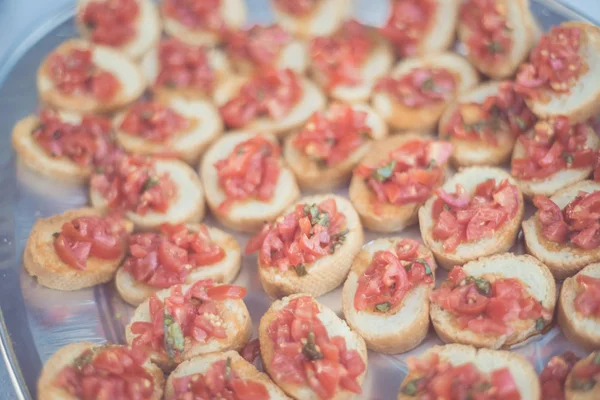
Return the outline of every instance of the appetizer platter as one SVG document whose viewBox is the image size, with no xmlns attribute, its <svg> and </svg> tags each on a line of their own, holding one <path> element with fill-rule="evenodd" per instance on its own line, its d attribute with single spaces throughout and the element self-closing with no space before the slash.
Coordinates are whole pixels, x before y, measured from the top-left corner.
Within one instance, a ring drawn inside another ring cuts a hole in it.
<svg viewBox="0 0 600 400">
<path fill-rule="evenodd" d="M 600 32 L 599 26 L 551 0 L 82 0 L 31 35 L 0 68 L 2 126 L 0 212 L 0 350 L 17 399 L 211 399 L 256 400 L 281 399 L 572 400 L 600 398 Z"/>
</svg>

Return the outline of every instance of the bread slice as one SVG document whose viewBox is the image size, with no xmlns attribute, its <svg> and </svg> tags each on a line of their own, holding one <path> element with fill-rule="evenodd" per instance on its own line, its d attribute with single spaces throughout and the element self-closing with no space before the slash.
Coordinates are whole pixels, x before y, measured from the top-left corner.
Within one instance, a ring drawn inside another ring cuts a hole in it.
<svg viewBox="0 0 600 400">
<path fill-rule="evenodd" d="M 146 82 L 140 68 L 127 56 L 116 50 L 109 47 L 91 44 L 80 39 L 71 39 L 63 43 L 51 53 L 65 53 L 73 49 L 91 50 L 93 63 L 101 69 L 114 75 L 120 84 L 120 88 L 113 98 L 108 101 L 102 102 L 91 96 L 73 95 L 67 95 L 58 91 L 48 75 L 48 57 L 43 61 L 37 72 L 37 88 L 42 102 L 54 108 L 83 113 L 87 112 L 96 113 L 109 112 L 125 106 L 134 101 L 142 95 L 146 87 Z"/>
<path fill-rule="evenodd" d="M 542 236 L 541 231 L 541 227 L 536 213 L 522 224 L 523 233 L 527 252 L 546 264 L 556 279 L 564 279 L 576 273 L 588 264 L 600 261 L 600 248 L 592 250 L 586 250 L 566 245 L 559 245 L 549 241 Z M 554 202 L 562 209 L 569 203 L 577 197 L 580 190 L 589 193 L 600 190 L 600 183 L 588 180 L 574 184 L 555 193 L 550 199 Z"/>
<path fill-rule="evenodd" d="M 472 242 L 461 242 L 454 252 L 446 252 L 443 247 L 443 241 L 437 240 L 433 237 L 433 230 L 435 223 L 432 213 L 433 205 L 437 199 L 437 195 L 432 196 L 419 211 L 419 222 L 422 238 L 427 247 L 431 249 L 439 265 L 444 268 L 449 270 L 456 265 L 461 265 L 469 261 L 475 260 L 481 257 L 507 252 L 513 245 L 518 235 L 524 212 L 524 199 L 519 191 L 519 203 L 517 213 L 511 220 L 507 221 L 495 232 L 493 236 Z M 447 181 L 442 188 L 449 193 L 455 192 L 457 184 L 461 184 L 467 193 L 472 194 L 477 186 L 489 179 L 495 179 L 497 185 L 506 178 L 511 184 L 516 185 L 515 181 L 508 173 L 501 169 L 492 167 L 470 167 L 462 170 Z"/>
<path fill-rule="evenodd" d="M 213 264 L 199 267 L 192 270 L 184 283 L 191 284 L 200 280 L 209 279 L 221 283 L 231 283 L 237 276 L 240 270 L 241 264 L 241 252 L 239 244 L 234 237 L 219 229 L 207 226 L 208 232 L 212 240 L 225 251 L 225 255 L 223 259 Z M 115 279 L 115 284 L 120 296 L 128 303 L 134 306 L 138 305 L 160 289 L 138 281 L 127 271 L 122 267 L 118 269 Z M 201 227 L 197 224 L 188 224 L 189 228 L 197 230 Z"/>
<path fill-rule="evenodd" d="M 565 400 L 595 400 L 600 398 L 600 386 L 596 381 L 593 387 L 586 391 L 582 390 L 575 390 L 573 389 L 575 378 L 573 374 L 573 371 L 585 363 L 593 362 L 598 356 L 598 352 L 593 352 L 588 356 L 577 362 L 567 377 L 564 387 L 565 389 Z"/>
<path fill-rule="evenodd" d="M 368 152 L 373 142 L 370 140 L 354 151 L 347 159 L 332 167 L 322 167 L 316 162 L 308 157 L 294 146 L 293 142 L 297 136 L 298 132 L 292 134 L 285 139 L 283 152 L 286 163 L 294 173 L 301 188 L 305 190 L 320 191 L 328 191 L 345 185 L 350 179 L 353 169 Z M 379 140 L 387 136 L 388 132 L 388 127 L 381 117 L 367 105 L 363 104 L 353 104 L 352 108 L 357 111 L 363 112 L 367 114 L 366 125 L 371 128 L 370 137 L 375 141 Z"/>
<path fill-rule="evenodd" d="M 90 342 L 79 342 L 66 345 L 57 350 L 45 363 L 38 381 L 37 390 L 39 400 L 75 399 L 75 396 L 63 389 L 55 386 L 55 381 L 64 368 L 73 364 L 79 356 L 89 349 L 97 348 L 103 346 Z M 142 366 L 152 377 L 154 388 L 153 394 L 147 400 L 159 400 L 163 398 L 163 393 L 164 377 L 162 371 L 148 360 Z"/>
<path fill-rule="evenodd" d="M 196 29 L 189 27 L 175 19 L 168 16 L 163 11 L 162 13 L 164 28 L 166 34 L 184 42 L 194 45 L 203 45 L 214 46 L 220 43 L 224 39 L 221 34 L 201 29 Z M 223 20 L 225 27 L 229 29 L 235 29 L 240 28 L 246 23 L 247 15 L 247 8 L 244 0 L 222 0 L 220 3 L 220 15 Z"/>
<path fill-rule="evenodd" d="M 350 272 L 344 284 L 342 295 L 344 317 L 350 327 L 364 339 L 369 349 L 380 353 L 395 354 L 406 352 L 418 346 L 426 336 L 429 328 L 429 295 L 434 284 L 420 284 L 409 291 L 402 301 L 400 306 L 395 312 L 383 313 L 374 313 L 366 311 L 357 311 L 354 305 L 354 300 L 358 286 L 358 280 L 371 264 L 374 254 L 378 251 L 394 250 L 403 238 L 397 237 L 377 239 L 366 244 L 355 258 Z M 431 252 L 425 246 L 420 245 L 418 250 L 419 258 L 427 259 L 434 277 L 436 266 Z"/>
<path fill-rule="evenodd" d="M 464 272 L 469 276 L 479 277 L 489 274 L 501 278 L 514 278 L 521 281 L 531 296 L 538 300 L 545 309 L 553 313 L 556 302 L 556 287 L 555 282 L 548 268 L 538 260 L 528 255 L 515 255 L 511 253 L 506 253 L 483 258 L 469 262 L 463 266 Z M 440 339 L 446 343 L 456 343 L 469 344 L 479 348 L 483 347 L 493 349 L 506 348 L 524 341 L 530 337 L 541 334 L 536 328 L 536 321 L 517 320 L 513 324 L 514 332 L 509 335 L 490 335 L 479 334 L 467 329 L 460 329 L 455 321 L 455 317 L 450 313 L 444 310 L 437 304 L 432 302 L 430 315 L 433 326 Z M 544 329 L 550 325 L 550 321 L 544 321 L 545 325 Z"/>
<path fill-rule="evenodd" d="M 443 112 L 452 100 L 445 101 L 421 108 L 410 108 L 399 102 L 391 95 L 385 92 L 378 91 L 373 94 L 372 102 L 375 109 L 392 127 L 401 130 L 429 132 L 435 128 Z M 397 78 L 407 74 L 417 68 L 435 68 L 446 69 L 454 74 L 456 82 L 456 92 L 452 98 L 468 91 L 478 83 L 479 79 L 477 72 L 466 59 L 454 53 L 443 53 L 426 55 L 420 58 L 408 58 L 400 62 L 392 69 L 391 76 Z"/>
<path fill-rule="evenodd" d="M 307 43 L 293 38 L 291 41 L 283 46 L 279 52 L 272 66 L 278 69 L 290 69 L 298 74 L 302 75 L 306 72 L 309 63 L 308 56 Z M 236 71 L 239 75 L 252 75 L 265 67 L 255 65 L 252 61 L 231 57 Z"/>
<path fill-rule="evenodd" d="M 172 359 L 164 352 L 156 352 L 148 348 L 146 352 L 152 361 L 164 371 L 172 371 L 179 362 L 190 359 L 199 355 L 230 350 L 240 351 L 249 340 L 252 327 L 252 322 L 247 308 L 243 300 L 226 299 L 216 302 L 228 338 L 221 339 L 212 337 L 206 343 L 200 343 L 189 337 L 185 337 L 184 351 L 181 356 L 181 360 Z M 125 331 L 127 343 L 131 345 L 137 336 L 131 330 L 132 324 L 136 322 L 150 322 L 151 318 L 148 299 L 147 299 L 137 307 Z M 158 291 L 155 296 L 164 301 L 170 294 L 171 288 Z M 182 285 L 183 294 L 193 285 Z"/>
<path fill-rule="evenodd" d="M 314 11 L 305 16 L 296 16 L 288 14 L 280 9 L 271 0 L 273 14 L 277 23 L 294 35 L 302 39 L 306 39 L 318 36 L 327 36 L 333 34 L 341 25 L 345 19 L 351 15 L 352 11 L 352 4 L 351 0 L 321 0 Z"/>
<path fill-rule="evenodd" d="M 268 375 L 256 369 L 257 368 L 243 358 L 235 351 L 230 351 L 208 354 L 192 358 L 181 363 L 177 367 L 169 376 L 166 382 L 165 391 L 166 398 L 171 398 L 174 394 L 173 379 L 198 374 L 206 374 L 210 368 L 215 362 L 231 360 L 231 369 L 235 372 L 237 376 L 246 381 L 258 382 L 265 386 L 269 395 L 269 400 L 287 400 L 289 399 L 281 389 L 271 381 Z"/>
<path fill-rule="evenodd" d="M 132 135 L 121 129 L 121 125 L 128 111 L 118 114 L 113 120 L 113 124 L 116 140 L 127 152 L 146 155 L 160 155 L 165 154 L 172 155 L 192 165 L 196 165 L 205 149 L 222 133 L 223 127 L 218 110 L 207 100 L 187 100 L 183 98 L 173 97 L 164 103 L 168 107 L 191 122 L 191 128 L 187 131 L 175 133 L 172 137 L 162 142 L 152 141 L 136 135 Z"/>
<path fill-rule="evenodd" d="M 168 209 L 165 213 L 161 213 L 149 210 L 144 216 L 131 211 L 126 212 L 127 218 L 133 222 L 137 230 L 150 230 L 157 229 L 161 224 L 166 223 L 176 224 L 181 223 L 190 223 L 199 222 L 203 218 L 205 213 L 204 192 L 198 176 L 192 168 L 183 162 L 178 160 L 160 159 L 155 159 L 155 169 L 158 174 L 168 173 L 177 188 L 177 192 L 174 198 L 170 202 Z M 107 209 L 106 199 L 100 193 L 91 187 L 90 192 L 91 206 L 101 209 Z"/>
<path fill-rule="evenodd" d="M 291 384 L 279 381 L 276 376 L 276 372 L 271 367 L 274 355 L 274 344 L 268 334 L 268 327 L 277 317 L 277 313 L 281 310 L 292 300 L 299 297 L 308 296 L 305 294 L 296 294 L 273 302 L 267 312 L 262 316 L 259 326 L 259 333 L 260 351 L 264 367 L 266 371 L 277 385 L 292 398 L 300 400 L 317 400 L 321 398 L 306 385 Z M 345 322 L 341 319 L 330 309 L 313 300 L 318 306 L 320 311 L 317 317 L 325 326 L 330 337 L 340 336 L 345 337 L 347 349 L 357 351 L 366 366 L 367 364 L 367 349 L 364 341 L 357 333 L 352 331 Z M 338 400 L 356 398 L 356 395 L 347 391 L 338 389 L 332 400 Z M 367 371 L 366 369 L 357 379 L 358 383 L 362 385 Z"/>
<path fill-rule="evenodd" d="M 515 134 L 511 131 L 507 125 L 503 124 L 503 129 L 494 131 L 494 136 L 498 142 L 494 145 L 489 144 L 484 140 L 476 141 L 458 138 L 447 135 L 445 128 L 461 104 L 467 104 L 471 103 L 482 104 L 490 97 L 498 95 L 500 88 L 501 82 L 497 81 L 491 81 L 482 84 L 474 88 L 468 92 L 459 96 L 444 112 L 439 123 L 439 134 L 441 138 L 446 138 L 454 145 L 454 151 L 451 157 L 452 162 L 456 167 L 477 166 L 494 166 L 503 164 L 510 159 L 516 139 Z"/>
<path fill-rule="evenodd" d="M 292 107 L 285 116 L 279 119 L 275 120 L 269 117 L 261 117 L 254 120 L 244 127 L 244 129 L 262 133 L 271 133 L 279 135 L 284 135 L 304 124 L 314 112 L 323 110 L 326 106 L 326 98 L 319 88 L 311 81 L 303 77 L 299 77 L 300 83 L 302 90 L 302 95 L 297 104 Z M 222 106 L 230 100 L 236 97 L 241 87 L 248 81 L 248 77 L 232 77 L 216 88 L 214 95 L 214 100 L 218 106 Z"/>
<path fill-rule="evenodd" d="M 206 192 L 207 203 L 213 214 L 222 224 L 231 229 L 244 232 L 254 232 L 260 230 L 264 222 L 273 220 L 299 197 L 300 193 L 292 172 L 282 164 L 273 198 L 268 203 L 254 199 L 249 199 L 243 202 L 235 202 L 226 213 L 219 211 L 219 205 L 226 200 L 226 195 L 219 185 L 217 171 L 214 165 L 217 161 L 226 158 L 238 144 L 250 139 L 256 134 L 248 132 L 230 132 L 215 142 L 206 152 L 202 160 L 199 172 Z M 276 138 L 271 135 L 262 135 L 267 139 L 275 142 Z"/>
<path fill-rule="evenodd" d="M 151 0 L 137 0 L 139 8 L 139 12 L 135 22 L 135 36 L 128 42 L 116 48 L 118 50 L 137 60 L 143 56 L 159 40 L 161 35 L 162 25 L 157 7 Z M 78 0 L 77 4 L 76 21 L 77 28 L 82 37 L 89 39 L 93 32 L 86 26 L 82 19 L 82 14 L 88 4 L 98 0 Z"/>
<path fill-rule="evenodd" d="M 25 247 L 23 257 L 23 264 L 26 271 L 32 276 L 37 278 L 39 284 L 53 289 L 65 291 L 72 291 L 90 287 L 110 281 L 113 277 L 126 254 L 125 248 L 118 259 L 106 260 L 94 257 L 88 259 L 86 269 L 82 270 L 74 268 L 63 262 L 54 249 L 54 239 L 53 234 L 61 231 L 63 224 L 84 216 L 94 216 L 101 217 L 105 215 L 103 211 L 90 207 L 70 210 L 64 213 L 45 218 L 40 218 L 35 222 Z M 134 224 L 125 220 L 123 224 L 126 231 L 131 232 Z"/>
<path fill-rule="evenodd" d="M 264 291 L 272 298 L 279 298 L 296 293 L 306 293 L 318 297 L 334 289 L 343 283 L 350 269 L 353 260 L 363 244 L 363 232 L 359 217 L 350 202 L 344 198 L 333 194 L 303 197 L 295 204 L 318 204 L 327 199 L 331 198 L 335 200 L 338 212 L 342 213 L 346 218 L 346 228 L 348 232 L 342 244 L 338 246 L 333 254 L 324 256 L 311 264 L 306 264 L 307 275 L 299 276 L 293 268 L 286 271 L 280 271 L 279 268 L 262 265 L 259 257 L 258 264 L 258 272 Z M 281 215 L 286 215 L 294 210 L 296 205 L 293 205 Z"/>
<path fill-rule="evenodd" d="M 498 350 L 478 349 L 471 346 L 467 346 L 458 344 L 450 344 L 442 346 L 434 346 L 430 348 L 418 358 L 424 359 L 436 353 L 442 362 L 447 362 L 454 366 L 458 366 L 467 363 L 473 363 L 480 373 L 485 374 L 491 374 L 493 371 L 507 367 L 517 387 L 522 399 L 534 400 L 541 399 L 541 386 L 535 370 L 529 361 L 520 354 L 511 352 Z M 409 373 L 401 385 L 401 390 L 412 380 L 419 376 Z M 408 400 L 413 399 L 416 397 L 405 394 L 400 391 L 398 396 L 398 400 Z"/>
</svg>

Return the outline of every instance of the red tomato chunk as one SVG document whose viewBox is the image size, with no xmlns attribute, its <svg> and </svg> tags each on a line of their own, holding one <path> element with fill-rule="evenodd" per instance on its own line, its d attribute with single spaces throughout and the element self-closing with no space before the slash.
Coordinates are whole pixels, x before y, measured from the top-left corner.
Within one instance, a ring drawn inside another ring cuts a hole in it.
<svg viewBox="0 0 600 400">
<path fill-rule="evenodd" d="M 278 9 L 285 13 L 300 17 L 305 16 L 309 14 L 315 10 L 317 6 L 322 0 L 274 0 L 274 3 L 277 9 Z"/>
<path fill-rule="evenodd" d="M 192 46 L 179 41 L 175 39 L 165 39 L 160 42 L 158 51 L 159 67 L 159 72 L 156 79 L 155 85 L 176 89 L 195 89 L 207 94 L 211 92 L 214 87 L 215 81 L 215 72 L 211 65 L 205 48 L 200 46 Z"/>
<path fill-rule="evenodd" d="M 408 74 L 397 77 L 386 77 L 381 79 L 376 86 L 375 90 L 387 93 L 400 103 L 409 108 L 421 108 L 433 105 L 437 105 L 452 98 L 456 90 L 457 83 L 455 77 L 451 71 L 441 68 L 419 68 L 412 69 Z"/>
<path fill-rule="evenodd" d="M 419 42 L 423 39 L 425 34 L 431 29 L 434 21 L 433 17 L 437 10 L 437 5 L 435 1 L 431 0 L 397 0 L 392 3 L 392 9 L 389 17 L 381 32 L 394 46 L 398 55 L 405 57 L 417 55 Z"/>
<path fill-rule="evenodd" d="M 276 62 L 281 50 L 292 41 L 293 37 L 278 25 L 255 25 L 246 30 L 240 30 L 229 33 L 227 44 L 227 53 L 236 60 L 250 62 L 255 66 L 260 67 L 266 67 L 273 66 Z"/>
<path fill-rule="evenodd" d="M 136 0 L 108 0 L 106 1 L 93 1 L 88 3 L 83 10 L 81 16 L 82 21 L 86 28 L 91 31 L 91 40 L 95 43 L 111 46 L 121 46 L 129 42 L 135 38 L 136 32 L 136 22 L 140 13 L 139 6 Z"/>
<path fill-rule="evenodd" d="M 567 377 L 579 359 L 575 354 L 570 351 L 568 351 L 560 355 L 552 357 L 541 373 L 540 375 L 540 379 L 542 390 L 542 398 L 545 400 L 565 400 L 565 382 Z"/>
<path fill-rule="evenodd" d="M 162 5 L 163 11 L 168 17 L 172 18 L 191 29 L 200 29 L 220 33 L 224 31 L 226 27 L 221 13 L 222 0 L 163 0 Z"/>
<path fill-rule="evenodd" d="M 576 280 L 579 285 L 579 290 L 574 302 L 576 311 L 588 318 L 596 318 L 600 317 L 600 279 L 585 275 L 578 275 Z"/>
<path fill-rule="evenodd" d="M 164 106 L 157 102 L 140 102 L 131 107 L 126 113 L 120 127 L 124 131 L 129 134 L 141 137 L 148 140 L 156 142 L 163 142 L 180 133 L 190 129 L 192 125 L 192 121 L 180 114 L 170 107 Z"/>
</svg>

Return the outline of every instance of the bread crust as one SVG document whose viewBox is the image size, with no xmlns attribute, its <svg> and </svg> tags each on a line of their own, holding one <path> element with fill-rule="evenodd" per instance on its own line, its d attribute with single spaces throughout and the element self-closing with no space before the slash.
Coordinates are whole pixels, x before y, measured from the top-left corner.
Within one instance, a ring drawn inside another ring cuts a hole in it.
<svg viewBox="0 0 600 400">
<path fill-rule="evenodd" d="M 306 16 L 299 17 L 287 14 L 276 7 L 272 0 L 271 3 L 271 8 L 276 21 L 289 32 L 302 39 L 307 39 L 318 36 L 327 36 L 332 34 L 340 27 L 344 20 L 351 15 L 352 9 L 352 5 L 351 0 L 322 0 L 314 11 Z"/>
<path fill-rule="evenodd" d="M 455 33 L 461 0 L 433 0 L 436 4 L 436 10 L 434 14 L 434 20 L 430 24 L 430 28 L 420 36 L 420 40 L 417 46 L 416 56 L 420 56 L 443 52 L 449 49 L 455 42 Z"/>
<path fill-rule="evenodd" d="M 592 389 L 587 391 L 579 391 L 573 390 L 573 383 L 574 379 L 573 372 L 577 367 L 584 363 L 594 359 L 598 353 L 594 352 L 589 355 L 576 363 L 567 377 L 564 387 L 565 389 L 565 400 L 594 400 L 599 398 L 600 394 L 600 386 L 597 382 Z"/>
</svg>

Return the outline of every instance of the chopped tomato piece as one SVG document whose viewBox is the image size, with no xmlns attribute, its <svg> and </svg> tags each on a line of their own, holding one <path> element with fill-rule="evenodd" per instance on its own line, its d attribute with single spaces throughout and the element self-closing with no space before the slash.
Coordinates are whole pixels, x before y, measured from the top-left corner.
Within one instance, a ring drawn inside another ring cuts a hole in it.
<svg viewBox="0 0 600 400">
<path fill-rule="evenodd" d="M 156 80 L 154 84 L 158 86 L 165 86 L 169 88 L 182 89 L 195 89 L 207 94 L 211 92 L 215 83 L 216 75 L 211 65 L 205 48 L 201 46 L 192 46 L 175 39 L 171 38 L 162 40 L 159 44 L 158 53 L 159 71 Z"/>
<path fill-rule="evenodd" d="M 398 102 L 409 108 L 421 108 L 447 101 L 453 97 L 456 90 L 457 82 L 455 77 L 451 71 L 443 68 L 419 68 L 413 69 L 406 74 L 398 77 L 386 77 L 381 79 L 376 86 L 375 90 L 387 93 L 392 96 Z"/>
<path fill-rule="evenodd" d="M 245 62 L 250 62 L 256 67 L 260 68 L 273 66 L 276 62 L 283 48 L 290 43 L 293 39 L 291 35 L 278 25 L 254 25 L 248 29 L 231 32 L 228 36 L 226 47 L 229 55 L 234 59 Z"/>
<path fill-rule="evenodd" d="M 109 0 L 107 1 L 92 1 L 88 2 L 81 12 L 81 19 L 86 28 L 91 32 L 91 40 L 96 43 L 111 46 L 121 46 L 133 40 L 137 33 L 135 25 L 139 15 L 139 6 L 137 0 Z"/>
<path fill-rule="evenodd" d="M 404 57 L 416 55 L 419 49 L 419 42 L 430 29 L 434 20 L 433 16 L 437 11 L 437 3 L 432 0 L 397 0 L 392 3 L 392 9 L 387 21 L 381 32 L 394 46 L 398 55 Z"/>
<path fill-rule="evenodd" d="M 129 134 L 141 137 L 148 140 L 158 142 L 163 142 L 176 135 L 189 129 L 193 122 L 180 114 L 171 107 L 164 106 L 157 102 L 140 102 L 131 107 L 125 114 L 120 126 L 122 130 Z"/>
<path fill-rule="evenodd" d="M 222 0 L 204 0 L 200 1 L 194 0 L 164 0 L 162 3 L 162 9 L 165 15 L 176 20 L 180 23 L 191 29 L 197 29 L 206 30 L 219 33 L 223 33 L 226 27 L 223 18 L 221 4 Z"/>
<path fill-rule="evenodd" d="M 600 279 L 585 275 L 578 275 L 576 279 L 579 286 L 578 293 L 574 301 L 575 309 L 585 317 L 590 318 L 595 318 L 600 317 Z"/>
<path fill-rule="evenodd" d="M 545 400 L 565 400 L 565 382 L 568 375 L 579 359 L 574 353 L 568 351 L 562 354 L 552 357 L 541 373 L 540 375 L 540 379 L 542 391 L 542 398 Z"/>
<path fill-rule="evenodd" d="M 314 11 L 316 6 L 318 5 L 321 0 L 274 0 L 275 7 L 285 13 L 300 17 L 309 14 Z"/>
</svg>

